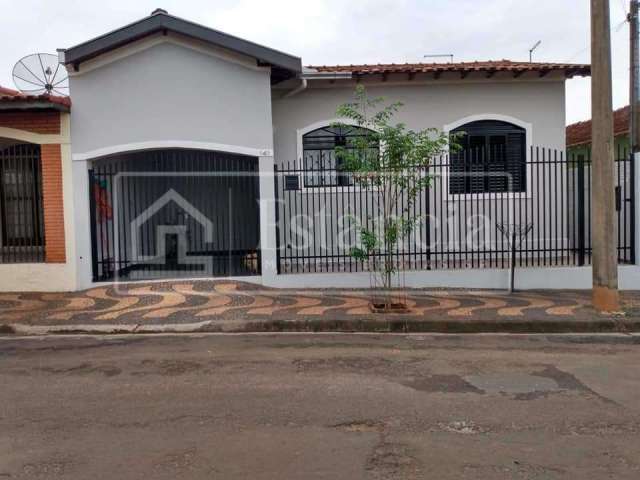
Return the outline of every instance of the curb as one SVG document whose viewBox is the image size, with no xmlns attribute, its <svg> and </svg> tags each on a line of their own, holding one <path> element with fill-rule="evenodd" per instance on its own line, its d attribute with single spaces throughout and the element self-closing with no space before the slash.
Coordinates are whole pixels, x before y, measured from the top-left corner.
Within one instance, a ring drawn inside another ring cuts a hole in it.
<svg viewBox="0 0 640 480">
<path fill-rule="evenodd" d="M 617 334 L 640 333 L 640 319 L 604 318 L 592 320 L 567 320 L 503 319 L 494 321 L 488 320 L 444 320 L 366 319 L 330 320 L 316 319 L 249 321 L 227 321 L 213 320 L 191 323 L 157 324 L 74 324 L 54 325 L 0 324 L 0 334 L 33 335 L 72 334 L 140 334 L 171 333 L 268 333 L 287 332 L 310 333 L 326 332 L 345 333 L 440 333 L 466 334 L 491 333 L 535 334 L 581 333 L 613 333 Z"/>
</svg>

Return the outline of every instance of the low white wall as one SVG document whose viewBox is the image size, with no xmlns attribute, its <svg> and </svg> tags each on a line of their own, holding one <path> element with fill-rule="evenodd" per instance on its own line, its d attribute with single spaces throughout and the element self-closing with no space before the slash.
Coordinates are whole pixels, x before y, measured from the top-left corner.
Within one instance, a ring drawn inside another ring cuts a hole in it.
<svg viewBox="0 0 640 480">
<path fill-rule="evenodd" d="M 27 264 L 6 264 L 0 265 L 0 292 L 65 292 L 78 290 L 76 289 L 75 272 L 73 266 L 69 264 L 25 263 Z"/>
<path fill-rule="evenodd" d="M 485 289 L 507 289 L 509 282 L 509 269 L 479 269 L 470 270 L 412 271 L 404 275 L 406 288 L 462 288 Z M 592 284 L 592 271 L 590 267 L 547 267 L 545 268 L 536 268 L 516 269 L 515 281 L 516 289 L 526 290 L 531 289 L 590 289 Z M 262 283 L 266 286 L 281 288 L 368 288 L 370 284 L 370 276 L 368 272 L 353 273 L 290 274 L 275 276 L 262 276 Z M 640 266 L 620 266 L 619 271 L 620 290 L 640 290 Z"/>
</svg>

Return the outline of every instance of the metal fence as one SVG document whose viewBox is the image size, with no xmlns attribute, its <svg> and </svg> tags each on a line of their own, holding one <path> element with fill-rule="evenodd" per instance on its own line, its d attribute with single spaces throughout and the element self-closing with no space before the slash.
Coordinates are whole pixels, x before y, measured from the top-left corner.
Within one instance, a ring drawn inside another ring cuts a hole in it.
<svg viewBox="0 0 640 480">
<path fill-rule="evenodd" d="M 0 263 L 31 263 L 44 261 L 44 226 L 42 202 L 42 176 L 40 146 L 32 144 L 18 144 L 0 148 Z"/>
<path fill-rule="evenodd" d="M 413 182 L 428 176 L 430 183 L 412 202 L 408 194 L 399 191 L 395 215 L 415 222 L 415 227 L 392 252 L 377 251 L 380 257 L 392 255 L 401 269 L 412 270 L 507 268 L 512 244 L 502 231 L 507 227 L 531 227 L 515 247 L 516 265 L 522 267 L 588 265 L 591 259 L 591 162 L 588 155 L 568 155 L 561 151 L 533 146 L 521 160 L 521 165 L 506 165 L 504 152 L 483 150 L 468 151 L 436 158 L 427 166 L 413 171 Z M 352 257 L 352 248 L 359 245 L 360 226 L 374 224 L 381 216 L 381 193 L 374 188 L 365 188 L 359 180 L 347 172 L 321 168 L 304 170 L 296 163 L 275 168 L 277 257 L 279 273 L 342 272 L 367 271 L 367 262 Z M 628 264 L 634 261 L 634 216 L 633 165 L 626 151 L 619 150 L 615 164 L 617 173 L 616 204 L 619 262 Z M 309 188 L 303 179 L 315 176 L 322 178 L 342 177 L 343 181 Z"/>
<path fill-rule="evenodd" d="M 168 149 L 124 154 L 95 162 L 89 173 L 93 276 L 94 281 L 125 280 L 260 275 L 260 247 L 258 162 L 256 158 L 208 151 Z"/>
</svg>

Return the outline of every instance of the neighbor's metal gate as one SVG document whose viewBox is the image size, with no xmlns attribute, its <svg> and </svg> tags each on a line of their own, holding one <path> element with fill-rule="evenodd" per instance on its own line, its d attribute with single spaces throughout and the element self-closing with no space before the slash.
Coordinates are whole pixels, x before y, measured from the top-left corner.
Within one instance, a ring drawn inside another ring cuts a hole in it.
<svg viewBox="0 0 640 480">
<path fill-rule="evenodd" d="M 259 184 L 257 159 L 253 157 L 197 150 L 171 149 L 123 154 L 94 162 L 89 173 L 93 276 L 94 281 L 254 275 L 260 274 Z"/>
</svg>

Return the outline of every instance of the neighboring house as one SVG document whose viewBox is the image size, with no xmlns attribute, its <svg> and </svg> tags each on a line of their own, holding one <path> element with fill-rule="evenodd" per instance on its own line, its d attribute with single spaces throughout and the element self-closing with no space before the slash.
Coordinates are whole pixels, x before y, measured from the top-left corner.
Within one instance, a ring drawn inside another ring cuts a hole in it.
<svg viewBox="0 0 640 480">
<path fill-rule="evenodd" d="M 566 136 L 567 152 L 572 155 L 583 155 L 587 157 L 590 151 L 591 146 L 592 124 L 591 120 L 579 122 L 566 126 Z M 615 144 L 614 149 L 618 156 L 623 152 L 627 152 L 629 148 L 630 107 L 628 106 L 613 111 Z"/>
<path fill-rule="evenodd" d="M 48 289 L 59 290 L 89 288 L 94 282 L 151 278 L 241 276 L 271 286 L 355 286 L 368 284 L 368 272 L 348 254 L 358 231 L 351 218 L 375 214 L 375 192 L 363 191 L 336 160 L 334 148 L 363 133 L 353 126 L 335 126 L 337 106 L 352 99 L 356 85 L 363 84 L 372 94 L 405 104 L 395 119 L 416 130 L 433 127 L 448 132 L 465 132 L 463 152 L 435 159 L 425 174 L 433 177 L 432 185 L 411 209 L 421 225 L 397 254 L 411 271 L 408 285 L 504 286 L 510 245 L 499 229 L 510 223 L 532 223 L 533 229 L 517 252 L 521 266 L 571 267 L 585 263 L 585 245 L 581 264 L 571 233 L 569 169 L 562 155 L 565 148 L 565 79 L 591 73 L 588 65 L 494 61 L 460 63 L 363 65 L 303 67 L 301 59 L 170 15 L 158 9 L 148 17 L 58 53 L 69 73 L 72 102 L 52 97 L 36 99 L 10 93 L 0 96 L 0 137 L 11 143 L 20 142 L 35 162 L 39 158 L 43 171 L 29 170 L 22 178 L 23 191 L 42 183 L 42 190 L 18 198 L 29 207 L 3 207 L 33 214 L 21 216 L 20 231 L 4 248 L 22 255 L 2 255 L 0 290 Z M 568 285 L 533 267 L 525 286 Z M 22 153 L 10 146 L 3 151 L 5 178 L 11 178 Z M 580 282 L 590 278 L 586 270 L 576 270 Z"/>
<path fill-rule="evenodd" d="M 69 111 L 71 103 L 69 98 L 24 95 L 0 86 L 0 290 L 72 290 L 77 288 L 74 244 L 72 234 L 73 206 L 71 176 L 70 125 Z"/>
</svg>

